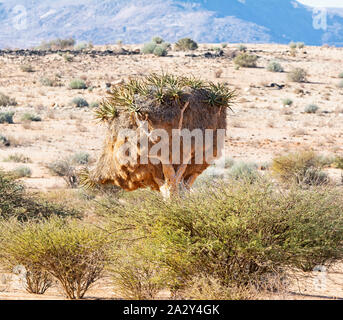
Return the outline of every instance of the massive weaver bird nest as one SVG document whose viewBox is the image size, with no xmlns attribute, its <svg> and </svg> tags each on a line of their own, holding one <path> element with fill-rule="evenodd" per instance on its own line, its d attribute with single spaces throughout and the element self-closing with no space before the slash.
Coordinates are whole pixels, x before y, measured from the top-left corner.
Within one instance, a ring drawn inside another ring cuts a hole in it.
<svg viewBox="0 0 343 320">
<path fill-rule="evenodd" d="M 224 85 L 204 82 L 194 78 L 180 77 L 168 74 L 152 74 L 140 79 L 130 80 L 126 83 L 112 87 L 108 97 L 100 105 L 96 112 L 96 117 L 107 125 L 108 133 L 102 154 L 94 170 L 89 173 L 89 181 L 103 185 L 111 184 L 129 191 L 149 187 L 154 190 L 169 192 L 174 192 L 178 190 L 180 185 L 190 188 L 198 176 L 210 165 L 209 160 L 201 163 L 195 162 L 195 153 L 200 146 L 192 142 L 192 146 L 188 155 L 183 155 L 184 149 L 181 141 L 180 150 L 181 159 L 188 159 L 188 163 L 172 164 L 172 129 L 188 129 L 192 131 L 199 128 L 204 134 L 206 129 L 213 129 L 213 158 L 220 157 L 220 151 L 217 144 L 216 134 L 218 129 L 226 129 L 226 115 L 235 94 Z M 161 143 L 161 139 L 150 137 L 152 130 L 161 129 L 168 133 L 168 140 L 165 147 L 169 149 L 169 156 L 170 164 L 166 164 L 162 158 L 153 159 L 149 158 L 147 162 L 140 161 L 142 153 L 147 151 L 132 137 L 122 137 L 120 133 L 124 128 L 136 132 L 136 139 L 144 135 L 148 142 L 148 149 L 153 148 L 157 143 Z M 122 161 L 122 153 L 118 151 L 125 144 L 131 144 L 136 150 L 138 157 L 138 161 Z M 205 153 L 205 141 L 200 151 Z"/>
</svg>

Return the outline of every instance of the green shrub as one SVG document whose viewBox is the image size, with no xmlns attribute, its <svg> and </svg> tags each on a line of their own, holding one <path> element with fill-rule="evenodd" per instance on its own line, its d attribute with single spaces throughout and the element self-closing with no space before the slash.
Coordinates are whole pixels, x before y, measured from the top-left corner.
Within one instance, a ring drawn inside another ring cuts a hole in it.
<svg viewBox="0 0 343 320">
<path fill-rule="evenodd" d="M 30 73 L 35 71 L 34 70 L 32 66 L 30 65 L 22 65 L 21 64 L 20 69 L 22 72 L 26 72 Z"/>
<path fill-rule="evenodd" d="M 168 52 L 168 51 L 161 46 L 158 45 L 154 50 L 154 55 L 162 57 L 160 56 L 167 56 Z"/>
<path fill-rule="evenodd" d="M 0 218 L 7 219 L 14 217 L 21 221 L 26 221 L 32 219 L 43 219 L 55 215 L 64 217 L 65 216 L 80 215 L 76 211 L 65 208 L 42 200 L 37 197 L 27 193 L 23 185 L 16 181 L 14 174 L 6 174 L 0 170 Z"/>
<path fill-rule="evenodd" d="M 0 93 L 0 106 L 5 106 L 3 107 L 10 106 L 16 106 L 17 104 L 16 100 L 11 98 L 8 96 L 2 93 Z"/>
<path fill-rule="evenodd" d="M 74 79 L 70 82 L 69 87 L 71 89 L 87 89 L 87 87 L 84 81 L 80 79 Z"/>
<path fill-rule="evenodd" d="M 338 75 L 339 78 L 343 78 L 343 72 Z"/>
<path fill-rule="evenodd" d="M 6 147 L 10 146 L 10 142 L 4 135 L 0 134 L 0 146 L 4 146 Z"/>
<path fill-rule="evenodd" d="M 92 46 L 91 44 L 86 42 L 87 41 L 81 41 L 83 42 L 79 42 L 74 45 L 74 50 L 78 51 L 82 51 L 93 47 Z"/>
<path fill-rule="evenodd" d="M 23 265 L 27 269 L 47 273 L 59 281 L 66 295 L 70 299 L 82 299 L 91 285 L 103 276 L 104 267 L 109 262 L 108 239 L 108 235 L 102 232 L 94 226 L 85 225 L 78 221 L 72 221 L 68 223 L 60 219 L 51 219 L 47 221 L 39 223 L 4 223 L 2 226 L 2 243 L 6 243 L 1 248 L 2 255 L 8 266 Z"/>
<path fill-rule="evenodd" d="M 251 182 L 255 181 L 259 176 L 257 169 L 257 165 L 253 164 L 254 163 L 237 162 L 232 165 L 228 172 L 228 175 L 233 179 L 238 180 L 243 179 L 247 180 Z"/>
<path fill-rule="evenodd" d="M 40 83 L 44 86 L 53 87 L 61 86 L 61 84 L 59 80 L 58 78 L 57 80 L 57 77 L 53 79 L 48 77 L 44 77 L 40 79 Z"/>
<path fill-rule="evenodd" d="M 318 185 L 327 184 L 329 181 L 328 177 L 325 173 L 321 171 L 322 167 L 321 158 L 311 151 L 299 151 L 301 152 L 292 153 L 281 156 L 274 158 L 272 163 L 271 170 L 275 176 L 279 177 L 283 182 L 289 183 L 293 183 L 309 185 Z"/>
<path fill-rule="evenodd" d="M 43 41 L 39 47 L 39 49 L 44 50 L 63 50 L 68 48 L 72 48 L 75 44 L 75 40 L 72 38 L 68 38 L 70 39 L 55 39 L 48 42 Z"/>
<path fill-rule="evenodd" d="M 343 88 L 343 80 L 338 83 L 338 88 Z"/>
<path fill-rule="evenodd" d="M 297 42 L 296 46 L 298 47 L 296 48 L 303 49 L 305 47 L 305 43 L 303 42 Z"/>
<path fill-rule="evenodd" d="M 245 45 L 239 45 L 237 48 L 239 51 L 244 52 L 248 49 L 247 48 Z"/>
<path fill-rule="evenodd" d="M 192 51 L 197 49 L 198 48 L 198 44 L 196 42 L 189 38 L 183 38 L 179 40 L 175 43 L 175 49 L 178 51 L 187 51 L 191 50 Z"/>
<path fill-rule="evenodd" d="M 296 68 L 289 72 L 287 76 L 289 81 L 301 83 L 302 82 L 307 82 L 307 73 L 304 69 L 300 68 Z"/>
<path fill-rule="evenodd" d="M 142 52 L 144 54 L 153 54 L 155 49 L 156 49 L 157 45 L 155 42 L 151 42 L 149 43 L 145 43 L 143 47 Z"/>
<path fill-rule="evenodd" d="M 75 153 L 73 157 L 73 161 L 78 164 L 84 165 L 88 164 L 90 159 L 90 155 L 88 153 L 84 152 L 78 152 L 80 153 Z"/>
<path fill-rule="evenodd" d="M 75 97 L 71 102 L 72 106 L 73 104 L 74 106 L 79 108 L 84 107 L 88 107 L 89 105 L 87 101 L 88 100 L 86 100 L 82 97 Z"/>
<path fill-rule="evenodd" d="M 93 102 L 89 105 L 90 107 L 91 108 L 98 108 L 100 104 L 99 102 Z"/>
<path fill-rule="evenodd" d="M 40 122 L 42 120 L 41 117 L 38 116 L 30 113 L 26 113 L 22 115 L 21 120 L 22 121 L 29 121 Z"/>
<path fill-rule="evenodd" d="M 250 55 L 246 53 L 242 53 L 240 54 L 234 58 L 234 62 L 237 66 L 241 67 L 245 67 L 250 68 L 256 67 L 256 63 L 258 58 L 256 55 Z"/>
<path fill-rule="evenodd" d="M 152 37 L 152 42 L 157 44 L 161 44 L 165 42 L 164 41 L 163 38 L 159 37 L 154 37 L 153 39 Z"/>
<path fill-rule="evenodd" d="M 303 189 L 293 186 L 286 192 L 280 192 L 274 184 L 264 179 L 252 184 L 243 180 L 222 185 L 218 184 L 212 187 L 168 200 L 164 200 L 160 196 L 146 193 L 144 199 L 138 198 L 126 200 L 124 204 L 116 203 L 106 208 L 110 220 L 109 231 L 124 229 L 122 237 L 133 240 L 144 237 L 145 241 L 144 247 L 152 249 L 156 266 L 169 271 L 164 285 L 172 290 L 182 289 L 190 279 L 200 275 L 211 276 L 219 280 L 222 285 L 228 287 L 245 287 L 255 283 L 257 288 L 264 284 L 268 277 L 277 274 L 283 275 L 285 270 L 298 267 L 304 271 L 312 271 L 315 266 L 341 260 L 343 253 L 342 246 L 343 235 L 342 196 L 339 190 L 322 187 Z M 138 242 L 130 241 L 131 246 L 135 246 Z"/>
<path fill-rule="evenodd" d="M 293 100 L 289 98 L 285 98 L 287 99 L 283 99 L 282 102 L 283 106 L 289 106 L 293 105 Z"/>
<path fill-rule="evenodd" d="M 13 174 L 18 178 L 29 177 L 31 177 L 32 173 L 31 169 L 29 167 L 25 166 L 20 166 L 22 167 L 19 167 L 13 170 Z"/>
<path fill-rule="evenodd" d="M 71 62 L 75 59 L 74 58 L 72 55 L 69 54 L 65 54 L 64 53 L 63 58 L 66 62 Z"/>
<path fill-rule="evenodd" d="M 47 166 L 51 173 L 61 177 L 64 179 L 68 186 L 72 188 L 76 188 L 79 182 L 79 179 L 76 173 L 76 170 L 72 163 L 69 159 L 64 159 L 62 160 L 58 160 L 51 163 L 47 165 Z"/>
<path fill-rule="evenodd" d="M 12 111 L 7 111 L 5 112 L 0 112 L 0 124 L 6 123 L 11 124 L 13 124 L 13 117 L 15 113 Z"/>
<path fill-rule="evenodd" d="M 32 162 L 30 158 L 22 154 L 16 153 L 12 155 L 11 155 L 4 159 L 5 162 L 25 163 L 30 163 Z"/>
<path fill-rule="evenodd" d="M 292 42 L 289 43 L 289 47 L 292 49 L 296 49 L 297 48 L 297 44 L 296 43 L 292 41 Z"/>
<path fill-rule="evenodd" d="M 306 105 L 304 112 L 307 113 L 312 114 L 316 113 L 319 109 L 319 107 L 317 105 L 311 104 L 307 106 Z"/>
<path fill-rule="evenodd" d="M 227 48 L 228 44 L 226 43 L 222 43 L 221 45 L 223 49 Z"/>
<path fill-rule="evenodd" d="M 282 66 L 278 62 L 272 61 L 274 62 L 270 62 L 267 67 L 267 70 L 271 72 L 284 72 L 284 70 Z"/>
</svg>

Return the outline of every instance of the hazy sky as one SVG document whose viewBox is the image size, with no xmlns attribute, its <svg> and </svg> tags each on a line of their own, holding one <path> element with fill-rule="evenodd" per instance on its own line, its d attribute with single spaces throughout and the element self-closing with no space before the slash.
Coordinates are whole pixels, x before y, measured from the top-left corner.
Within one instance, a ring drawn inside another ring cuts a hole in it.
<svg viewBox="0 0 343 320">
<path fill-rule="evenodd" d="M 343 7 L 343 0 L 299 0 L 297 1 L 307 5 L 321 7 Z"/>
</svg>

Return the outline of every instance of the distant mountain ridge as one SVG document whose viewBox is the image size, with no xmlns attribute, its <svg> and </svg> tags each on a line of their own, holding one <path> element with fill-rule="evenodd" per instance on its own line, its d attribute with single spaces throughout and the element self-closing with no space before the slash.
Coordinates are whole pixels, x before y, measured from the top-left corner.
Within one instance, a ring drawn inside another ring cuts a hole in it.
<svg viewBox="0 0 343 320">
<path fill-rule="evenodd" d="M 43 40 L 72 37 L 78 40 L 91 41 L 96 44 L 114 43 L 118 40 L 122 40 L 126 43 L 143 43 L 158 35 L 163 37 L 168 41 L 173 42 L 182 37 L 190 37 L 200 42 L 221 42 L 288 43 L 292 41 L 302 41 L 310 45 L 321 45 L 325 43 L 332 45 L 343 46 L 343 9 L 329 9 L 325 12 L 311 9 L 293 0 L 113 0 L 81 0 L 77 1 L 63 0 L 58 1 L 52 0 L 0 0 L 0 48 L 11 47 L 29 47 L 37 45 Z"/>
</svg>

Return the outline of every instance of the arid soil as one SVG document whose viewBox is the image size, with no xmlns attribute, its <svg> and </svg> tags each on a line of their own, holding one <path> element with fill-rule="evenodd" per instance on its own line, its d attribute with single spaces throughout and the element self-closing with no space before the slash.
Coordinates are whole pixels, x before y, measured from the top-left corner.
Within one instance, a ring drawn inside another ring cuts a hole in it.
<svg viewBox="0 0 343 320">
<path fill-rule="evenodd" d="M 0 146 L 0 167 L 6 170 L 13 170 L 23 164 L 5 161 L 8 156 L 19 153 L 31 158 L 31 163 L 24 164 L 33 171 L 31 177 L 22 179 L 29 190 L 48 192 L 67 188 L 64 180 L 51 174 L 46 165 L 56 160 L 67 158 L 80 151 L 89 153 L 94 162 L 103 144 L 105 129 L 94 119 L 93 110 L 89 107 L 77 108 L 70 103 L 74 97 L 83 97 L 91 104 L 104 98 L 109 85 L 113 85 L 129 78 L 142 76 L 152 72 L 166 72 L 194 76 L 207 80 L 226 83 L 238 92 L 238 97 L 227 119 L 229 126 L 226 147 L 226 157 L 262 164 L 270 161 L 275 155 L 305 147 L 326 155 L 343 155 L 343 88 L 339 88 L 339 74 L 343 72 L 343 48 L 305 47 L 292 55 L 288 46 L 276 45 L 246 45 L 249 51 L 259 56 L 256 68 L 236 68 L 230 56 L 237 49 L 237 45 L 228 45 L 222 57 L 205 58 L 204 53 L 217 45 L 203 45 L 190 57 L 188 53 L 170 51 L 168 57 L 156 57 L 152 55 L 139 55 L 95 56 L 79 54 L 73 57 L 73 61 L 69 62 L 62 55 L 54 54 L 43 56 L 22 56 L 8 55 L 0 56 L 0 92 L 16 99 L 18 106 L 0 107 L 0 111 L 15 111 L 14 124 L 0 124 L 0 134 L 10 140 L 11 146 Z M 325 286 L 317 286 L 313 279 L 301 280 L 292 286 L 292 293 L 268 298 L 312 299 L 343 298 L 343 270 L 341 264 L 328 271 Z M 26 295 L 18 283 L 16 287 L 5 276 L 0 281 L 0 299 L 62 299 L 63 295 L 53 287 L 45 296 Z M 105 279 L 87 294 L 87 298 L 115 298 L 109 279 Z M 305 69 L 308 73 L 308 83 L 288 82 L 286 73 L 297 67 Z M 266 68 L 268 62 L 277 60 L 286 70 L 282 73 L 269 72 Z M 89 88 L 81 90 L 68 89 L 72 79 L 83 79 Z M 28 112 L 40 116 L 43 121 L 31 122 L 21 120 L 22 115 Z M 314 114 L 306 114 L 303 109 L 310 104 L 316 104 L 320 110 Z M 57 79 L 59 86 L 44 86 L 41 82 L 43 78 Z M 330 169 L 330 175 L 340 182 L 340 170 Z M 293 99 L 293 106 L 283 106 L 282 100 L 288 98 Z M 21 65 L 32 65 L 33 72 L 22 71 Z M 132 50 L 141 47 L 137 45 L 125 47 Z M 273 84 L 284 85 L 282 90 Z"/>
</svg>

